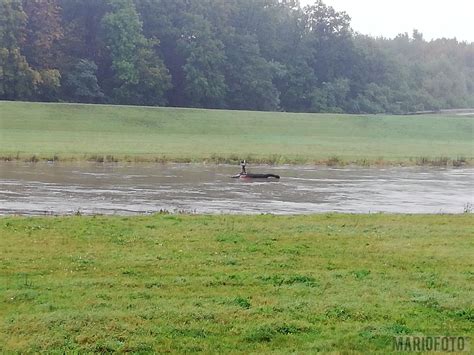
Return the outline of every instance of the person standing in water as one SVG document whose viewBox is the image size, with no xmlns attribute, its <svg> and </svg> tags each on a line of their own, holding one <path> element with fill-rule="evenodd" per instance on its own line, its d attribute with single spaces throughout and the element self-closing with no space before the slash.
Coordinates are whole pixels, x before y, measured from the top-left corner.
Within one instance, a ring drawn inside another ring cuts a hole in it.
<svg viewBox="0 0 474 355">
<path fill-rule="evenodd" d="M 240 163 L 241 167 L 241 170 L 240 175 L 245 175 L 247 174 L 246 169 L 246 161 L 244 160 L 243 159 Z"/>
</svg>

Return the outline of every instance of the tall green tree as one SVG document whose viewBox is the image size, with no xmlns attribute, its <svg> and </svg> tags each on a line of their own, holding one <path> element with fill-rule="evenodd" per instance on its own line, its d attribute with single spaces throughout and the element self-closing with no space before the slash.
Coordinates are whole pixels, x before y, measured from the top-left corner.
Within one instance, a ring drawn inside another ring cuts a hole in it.
<svg viewBox="0 0 474 355">
<path fill-rule="evenodd" d="M 24 11 L 20 0 L 0 0 L 0 98 L 10 100 L 29 99 L 33 98 L 38 84 L 41 80 L 39 73 L 31 68 L 22 52 L 21 54 L 20 45 L 24 40 L 27 17 Z"/>
<path fill-rule="evenodd" d="M 66 101 L 93 102 L 109 99 L 103 94 L 101 86 L 108 82 L 113 75 L 110 56 L 106 49 L 102 33 L 102 19 L 108 10 L 107 1 L 85 0 L 58 0 L 61 11 L 61 22 L 64 33 L 64 39 L 59 42 L 61 57 L 58 63 L 62 76 L 62 83 L 61 98 Z M 97 83 L 98 88 L 91 91 L 86 87 L 90 86 L 94 87 L 93 83 Z M 85 73 L 77 72 L 81 67 Z M 101 94 L 96 96 L 93 92 Z M 73 87 L 77 86 L 77 90 Z"/>
<path fill-rule="evenodd" d="M 55 47 L 64 35 L 61 20 L 60 8 L 56 0 L 23 0 L 22 5 L 27 17 L 24 42 L 22 46 L 22 50 L 31 66 L 35 68 L 53 68 L 57 67 L 57 59 L 58 53 Z"/>
<path fill-rule="evenodd" d="M 153 52 L 153 46 L 159 43 L 147 40 L 143 35 L 141 22 L 132 0 L 114 0 L 109 2 L 110 10 L 105 15 L 102 21 L 105 42 L 111 58 L 114 72 L 112 94 L 113 100 L 117 103 L 140 104 L 165 104 L 164 93 L 169 88 L 170 82 L 168 72 L 163 63 Z"/>
<path fill-rule="evenodd" d="M 189 97 L 185 92 L 186 88 L 186 74 L 184 68 L 186 64 L 186 52 L 182 50 L 184 46 L 179 47 L 178 43 L 182 42 L 185 38 L 184 29 L 190 26 L 185 21 L 193 3 L 187 0 L 135 0 L 137 4 L 137 8 L 142 16 L 143 22 L 143 30 L 146 38 L 155 38 L 159 39 L 160 43 L 158 50 L 159 55 L 163 58 L 166 67 L 169 71 L 171 78 L 171 88 L 166 95 L 169 105 L 174 106 L 190 106 Z"/>
<path fill-rule="evenodd" d="M 88 0 L 58 0 L 61 11 L 61 19 L 65 40 L 61 41 L 62 56 L 65 56 L 65 65 L 72 65 L 71 68 L 75 65 L 78 59 L 86 59 L 95 62 L 100 67 L 110 66 L 110 59 L 106 52 L 102 34 L 102 20 L 105 14 L 109 9 L 106 1 Z"/>
<path fill-rule="evenodd" d="M 333 7 L 328 6 L 321 0 L 316 0 L 313 5 L 305 7 L 304 12 L 304 19 L 305 27 L 304 31 L 305 43 L 311 51 L 311 60 L 310 64 L 314 71 L 317 79 L 319 83 L 329 82 L 341 77 L 349 77 L 354 50 L 353 49 L 352 34 L 350 26 L 350 17 L 344 12 L 336 12 Z"/>
<path fill-rule="evenodd" d="M 212 32 L 210 23 L 199 15 L 187 15 L 185 22 L 185 26 L 180 37 L 177 44 L 178 50 L 184 59 L 185 63 L 183 67 L 185 83 L 184 92 L 186 96 L 188 105 L 195 107 L 217 108 L 224 107 L 224 102 L 227 90 L 224 73 L 224 64 L 226 60 L 223 43 L 214 37 Z"/>
<path fill-rule="evenodd" d="M 56 0 L 22 0 L 23 8 L 27 16 L 27 20 L 25 28 L 25 37 L 22 43 L 21 49 L 31 67 L 39 73 L 40 77 L 37 90 L 37 97 L 41 100 L 53 101 L 58 99 L 61 75 L 58 66 L 58 58 L 61 56 L 58 50 L 58 43 L 63 37 L 63 30 L 60 17 L 60 9 Z"/>
<path fill-rule="evenodd" d="M 255 36 L 249 35 L 234 34 L 228 36 L 226 44 L 226 53 L 228 60 L 226 68 L 226 78 L 228 85 L 228 91 L 227 102 L 230 107 L 237 109 L 272 111 L 279 109 L 279 92 L 273 82 L 280 69 L 278 65 L 268 61 L 263 58 L 260 53 L 258 43 Z"/>
</svg>

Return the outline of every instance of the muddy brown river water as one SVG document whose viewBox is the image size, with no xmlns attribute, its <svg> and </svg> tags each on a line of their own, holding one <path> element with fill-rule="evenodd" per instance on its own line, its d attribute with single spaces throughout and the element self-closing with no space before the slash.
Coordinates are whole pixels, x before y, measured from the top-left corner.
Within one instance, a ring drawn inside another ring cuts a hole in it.
<svg viewBox="0 0 474 355">
<path fill-rule="evenodd" d="M 23 215 L 72 214 L 78 211 L 84 214 L 113 214 L 126 215 L 157 212 L 161 210 L 203 213 L 228 213 L 251 214 L 263 213 L 284 214 L 304 214 L 325 212 L 371 213 L 380 212 L 403 213 L 460 213 L 474 205 L 474 168 L 445 169 L 437 168 L 362 168 L 356 167 L 340 168 L 284 166 L 275 167 L 261 166 L 249 166 L 250 172 L 262 172 L 282 175 L 281 181 L 261 181 L 249 182 L 229 178 L 240 170 L 238 166 L 208 165 L 152 164 L 145 165 L 129 164 L 85 164 L 0 162 L 0 215 L 18 214 Z"/>
</svg>

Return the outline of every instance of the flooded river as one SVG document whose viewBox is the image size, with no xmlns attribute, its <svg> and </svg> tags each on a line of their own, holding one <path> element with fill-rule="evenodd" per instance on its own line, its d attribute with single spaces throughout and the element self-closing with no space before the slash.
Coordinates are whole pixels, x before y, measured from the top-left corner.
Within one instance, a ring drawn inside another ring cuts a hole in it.
<svg viewBox="0 0 474 355">
<path fill-rule="evenodd" d="M 159 164 L 138 165 L 134 164 L 103 164 L 29 163 L 8 162 L 0 164 L 0 214 L 42 215 L 47 214 L 72 214 L 78 212 L 85 214 L 116 214 L 125 215 L 157 212 L 161 210 L 203 213 L 245 213 L 302 214 L 324 212 L 372 213 L 377 212 L 416 213 L 461 213 L 474 203 L 474 169 L 402 168 L 354 168 L 305 167 L 285 166 L 281 167 L 249 166 L 251 172 L 271 173 L 281 175 L 281 180 L 272 182 L 262 181 L 248 182 L 229 178 L 240 170 L 238 166 Z"/>
</svg>

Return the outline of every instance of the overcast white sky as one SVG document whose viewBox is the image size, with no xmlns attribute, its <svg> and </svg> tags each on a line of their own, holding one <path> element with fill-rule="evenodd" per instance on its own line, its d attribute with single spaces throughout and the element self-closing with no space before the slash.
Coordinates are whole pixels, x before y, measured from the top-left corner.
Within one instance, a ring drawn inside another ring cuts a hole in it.
<svg viewBox="0 0 474 355">
<path fill-rule="evenodd" d="M 427 40 L 444 37 L 451 38 L 455 37 L 461 41 L 474 42 L 474 0 L 355 0 L 323 0 L 324 3 L 333 7 L 338 11 L 346 11 L 352 18 L 351 24 L 353 29 L 358 32 L 375 36 L 393 37 L 400 33 L 408 32 L 410 35 L 415 28 L 422 32 Z M 314 0 L 300 0 L 302 5 L 313 4 Z"/>
</svg>

